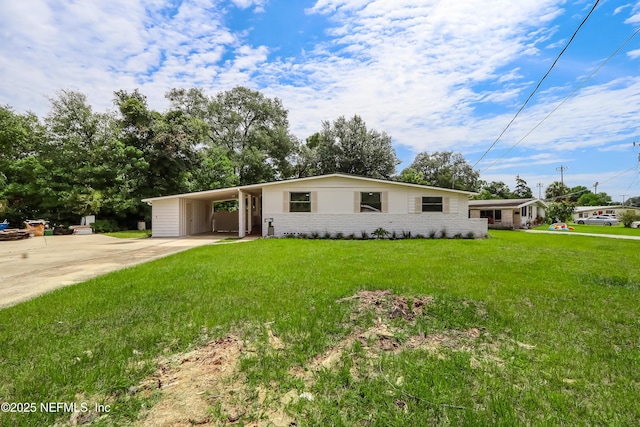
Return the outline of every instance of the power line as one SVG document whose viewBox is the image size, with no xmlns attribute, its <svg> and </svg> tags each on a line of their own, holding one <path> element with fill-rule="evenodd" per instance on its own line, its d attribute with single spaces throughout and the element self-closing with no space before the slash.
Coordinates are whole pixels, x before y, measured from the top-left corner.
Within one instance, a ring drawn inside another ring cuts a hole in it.
<svg viewBox="0 0 640 427">
<path fill-rule="evenodd" d="M 599 183 L 599 185 L 603 184 L 612 180 L 633 170 L 637 168 L 637 166 L 634 166 L 608 179 Z M 557 199 L 565 198 L 572 195 L 581 193 L 585 190 L 581 190 L 579 191 L 573 192 L 562 195 L 552 197 L 545 199 L 545 200 L 549 201 Z"/>
<path fill-rule="evenodd" d="M 485 157 L 503 136 L 526 106 L 540 87 L 544 80 L 545 80 L 574 39 L 581 28 L 586 22 L 601 0 L 596 0 L 593 6 L 587 15 L 576 29 L 568 42 L 558 55 L 548 70 L 539 82 L 515 115 L 492 144 L 481 157 L 473 166 L 473 169 Z"/>
<path fill-rule="evenodd" d="M 489 169 L 499 160 L 506 156 L 511 150 L 517 146 L 531 134 L 574 95 L 602 68 L 626 46 L 640 31 L 640 27 L 629 37 L 605 60 L 590 74 L 550 112 L 528 132 L 505 152 L 497 158 L 488 166 L 481 171 L 483 172 Z M 640 154 L 639 156 L 639 163 L 640 161 Z"/>
</svg>

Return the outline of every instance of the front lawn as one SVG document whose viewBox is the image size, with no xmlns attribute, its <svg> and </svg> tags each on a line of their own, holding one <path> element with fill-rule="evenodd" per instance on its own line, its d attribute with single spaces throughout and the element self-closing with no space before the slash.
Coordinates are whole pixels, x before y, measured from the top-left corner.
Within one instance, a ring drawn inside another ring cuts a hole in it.
<svg viewBox="0 0 640 427">
<path fill-rule="evenodd" d="M 128 425 L 169 408 L 179 412 L 182 397 L 194 404 L 182 424 L 241 425 L 277 419 L 295 421 L 296 425 L 637 425 L 640 421 L 640 308 L 638 304 L 640 278 L 638 242 L 580 236 L 568 239 L 545 235 L 493 230 L 487 240 L 338 241 L 274 239 L 228 245 L 205 246 L 94 279 L 0 311 L 0 402 L 36 403 L 38 411 L 0 413 L 0 426 L 84 423 L 95 425 Z M 41 402 L 89 402 L 88 412 L 42 411 Z M 104 405 L 102 412 L 93 412 L 94 404 Z"/>
</svg>

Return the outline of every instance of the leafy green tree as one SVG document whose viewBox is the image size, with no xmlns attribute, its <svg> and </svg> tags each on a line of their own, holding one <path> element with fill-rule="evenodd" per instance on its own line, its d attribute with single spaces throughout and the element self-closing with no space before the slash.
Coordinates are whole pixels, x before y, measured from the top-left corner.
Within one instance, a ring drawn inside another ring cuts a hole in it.
<svg viewBox="0 0 640 427">
<path fill-rule="evenodd" d="M 403 182 L 424 185 L 428 184 L 424 177 L 423 172 L 419 172 L 414 169 L 410 167 L 403 170 L 398 178 L 399 181 Z"/>
<path fill-rule="evenodd" d="M 478 191 L 480 186 L 479 173 L 471 167 L 460 153 L 454 153 L 450 151 L 443 151 L 429 154 L 428 152 L 419 153 L 409 167 L 416 171 L 416 173 L 421 173 L 428 185 L 445 188 L 452 188 L 470 191 Z"/>
<path fill-rule="evenodd" d="M 523 199 L 528 198 L 533 198 L 533 193 L 531 189 L 527 184 L 527 182 L 518 175 L 516 178 L 516 185 L 515 189 L 513 193 L 514 198 L 519 198 Z"/>
<path fill-rule="evenodd" d="M 593 192 L 589 192 L 581 195 L 577 200 L 577 205 L 582 206 L 605 206 L 611 203 L 612 199 L 610 196 L 603 192 L 597 194 L 591 193 Z"/>
<path fill-rule="evenodd" d="M 591 194 L 591 192 L 587 187 L 583 186 L 575 186 L 570 189 L 569 196 L 569 201 L 573 203 L 578 203 L 579 205 L 581 204 L 577 202 L 582 196 L 587 194 Z"/>
<path fill-rule="evenodd" d="M 20 226 L 24 219 L 40 217 L 44 210 L 43 206 L 49 205 L 55 201 L 55 197 L 48 188 L 52 178 L 48 165 L 43 165 L 41 159 L 41 151 L 46 132 L 36 116 L 32 113 L 22 114 L 15 113 L 11 107 L 4 106 L 0 108 L 0 213 L 15 226 Z"/>
<path fill-rule="evenodd" d="M 636 196 L 630 198 L 625 201 L 625 206 L 629 206 L 640 207 L 640 196 Z"/>
<path fill-rule="evenodd" d="M 219 148 L 221 153 L 230 161 L 234 168 L 239 184 L 243 185 L 287 178 L 293 175 L 294 169 L 290 163 L 290 159 L 295 153 L 297 140 L 289 134 L 287 113 L 280 100 L 267 98 L 262 93 L 242 87 L 236 87 L 231 90 L 219 93 L 209 102 L 205 120 L 210 129 L 210 146 Z"/>
<path fill-rule="evenodd" d="M 494 181 L 489 183 L 485 182 L 481 183 L 481 189 L 478 195 L 474 196 L 474 199 L 478 200 L 501 199 L 506 199 L 513 198 L 513 194 L 509 188 L 504 182 L 500 181 Z"/>
<path fill-rule="evenodd" d="M 556 222 L 569 222 L 572 218 L 573 213 L 576 207 L 571 203 L 561 199 L 561 201 L 550 203 L 546 212 L 546 219 L 549 224 Z"/>
<path fill-rule="evenodd" d="M 367 128 L 366 124 L 360 116 L 355 115 L 349 120 L 342 116 L 332 122 L 322 121 L 322 129 L 317 135 L 310 138 L 312 144 L 308 147 L 316 151 L 314 170 L 314 174 L 344 173 L 376 178 L 388 179 L 396 172 L 396 167 L 400 162 L 397 158 L 392 143 L 391 137 L 386 133 Z"/>
<path fill-rule="evenodd" d="M 545 199 L 553 201 L 561 200 L 565 200 L 569 198 L 568 194 L 572 191 L 569 188 L 569 187 L 559 181 L 555 181 L 546 188 L 545 193 Z"/>
</svg>

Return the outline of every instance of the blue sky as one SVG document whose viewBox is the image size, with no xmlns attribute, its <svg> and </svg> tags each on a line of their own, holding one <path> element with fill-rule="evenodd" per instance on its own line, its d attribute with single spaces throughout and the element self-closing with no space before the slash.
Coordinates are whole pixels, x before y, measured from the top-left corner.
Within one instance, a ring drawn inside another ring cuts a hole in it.
<svg viewBox="0 0 640 427">
<path fill-rule="evenodd" d="M 242 85 L 281 99 L 287 108 L 292 132 L 302 140 L 320 129 L 321 121 L 360 114 L 370 128 L 390 134 L 402 163 L 398 172 L 420 152 L 446 150 L 461 152 L 481 173 L 481 179 L 505 181 L 513 190 L 516 174 L 526 180 L 537 196 L 537 182 L 546 186 L 561 177 L 556 168 L 567 166 L 563 179 L 568 186 L 595 185 L 617 200 L 640 195 L 639 159 L 640 119 L 640 35 L 633 38 L 613 58 L 604 63 L 640 26 L 640 1 L 601 1 L 535 96 L 506 133 L 481 161 L 477 162 L 517 112 L 593 5 L 595 0 L 522 0 L 511 2 L 500 0 L 120 0 L 100 1 L 32 0 L 25 2 L 0 1 L 0 103 L 10 105 L 20 112 L 31 110 L 44 118 L 49 108 L 49 98 L 62 88 L 85 92 L 96 112 L 112 109 L 113 90 L 139 88 L 148 98 L 151 109 L 166 110 L 165 92 L 174 87 L 201 87 L 210 95 Z"/>
</svg>

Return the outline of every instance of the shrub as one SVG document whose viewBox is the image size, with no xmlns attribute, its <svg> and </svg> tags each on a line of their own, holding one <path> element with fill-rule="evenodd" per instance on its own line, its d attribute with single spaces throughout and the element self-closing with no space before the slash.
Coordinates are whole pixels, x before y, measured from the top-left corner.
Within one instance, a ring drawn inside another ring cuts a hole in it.
<svg viewBox="0 0 640 427">
<path fill-rule="evenodd" d="M 115 232 L 120 231 L 118 224 L 115 220 L 109 219 L 103 220 L 97 220 L 91 224 L 91 227 L 95 233 L 102 233 Z"/>
<path fill-rule="evenodd" d="M 337 232 L 335 236 L 335 239 L 341 240 L 344 239 L 344 234 L 341 232 Z"/>
<path fill-rule="evenodd" d="M 467 238 L 470 239 L 475 239 L 475 234 L 471 231 L 469 231 L 466 235 Z"/>
<path fill-rule="evenodd" d="M 629 228 L 631 227 L 631 223 L 635 221 L 640 221 L 640 216 L 636 215 L 635 211 L 629 210 L 627 210 L 618 215 L 618 218 L 624 226 L 624 227 Z"/>
<path fill-rule="evenodd" d="M 375 230 L 374 230 L 372 234 L 378 239 L 381 239 L 386 237 L 389 233 L 388 231 L 381 227 L 380 227 Z"/>
<path fill-rule="evenodd" d="M 395 230 L 391 233 L 390 239 L 391 238 L 392 240 L 396 240 L 398 237 L 398 236 Z"/>
<path fill-rule="evenodd" d="M 446 228 L 443 228 L 440 233 L 440 238 L 447 238 L 447 232 Z"/>
<path fill-rule="evenodd" d="M 361 238 L 364 240 L 369 238 L 369 237 L 368 233 L 364 230 L 362 230 L 361 233 Z"/>
<path fill-rule="evenodd" d="M 405 239 L 410 239 L 411 237 L 411 231 L 404 231 L 403 229 L 402 233 L 402 237 Z"/>
<path fill-rule="evenodd" d="M 429 238 L 431 239 L 435 239 L 436 237 L 436 232 L 435 230 L 431 230 L 429 234 Z"/>
<path fill-rule="evenodd" d="M 314 232 L 311 233 L 310 236 L 311 239 L 317 239 L 321 236 L 320 235 L 319 233 L 314 231 Z"/>
<path fill-rule="evenodd" d="M 331 235 L 328 231 L 325 231 L 324 235 L 323 233 L 323 239 L 331 239 Z"/>
</svg>

